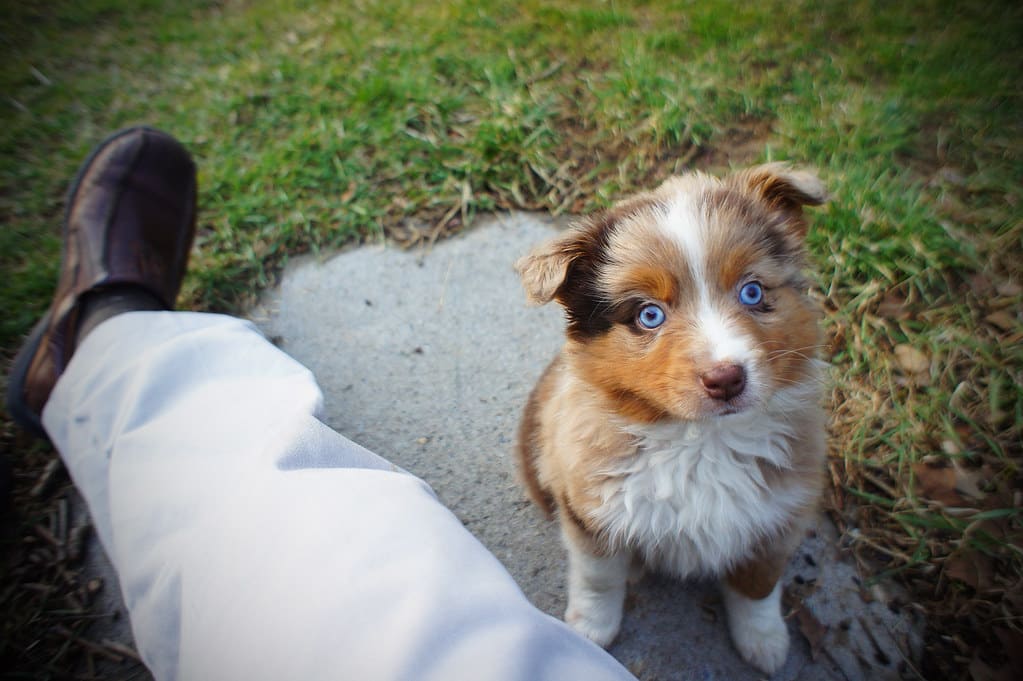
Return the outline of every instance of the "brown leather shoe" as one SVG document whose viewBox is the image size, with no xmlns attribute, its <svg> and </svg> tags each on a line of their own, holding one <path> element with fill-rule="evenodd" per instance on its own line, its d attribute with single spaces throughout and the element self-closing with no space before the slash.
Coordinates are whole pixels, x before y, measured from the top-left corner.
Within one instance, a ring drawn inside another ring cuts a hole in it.
<svg viewBox="0 0 1023 681">
<path fill-rule="evenodd" d="M 37 323 L 13 363 L 8 385 L 8 410 L 17 423 L 30 432 L 45 437 L 39 416 L 74 349 L 84 295 L 113 286 L 130 285 L 142 287 L 168 309 L 172 309 L 183 278 L 194 235 L 196 206 L 196 168 L 186 149 L 170 135 L 147 127 L 135 127 L 117 132 L 99 145 L 82 166 L 69 192 L 64 229 L 64 246 L 60 276 L 53 302 L 47 314 Z"/>
</svg>

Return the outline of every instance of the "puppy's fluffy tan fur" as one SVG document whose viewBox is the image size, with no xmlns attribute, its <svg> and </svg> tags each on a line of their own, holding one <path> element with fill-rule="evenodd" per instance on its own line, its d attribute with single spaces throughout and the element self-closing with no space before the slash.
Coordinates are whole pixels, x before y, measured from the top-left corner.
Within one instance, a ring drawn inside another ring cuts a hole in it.
<svg viewBox="0 0 1023 681">
<path fill-rule="evenodd" d="M 721 577 L 733 640 L 745 660 L 770 673 L 784 663 L 789 638 L 780 610 L 779 576 L 813 515 L 823 482 L 824 420 L 819 403 L 820 379 L 818 311 L 806 292 L 803 206 L 824 203 L 827 191 L 813 174 L 772 163 L 719 179 L 698 173 L 672 178 L 652 192 L 640 194 L 586 220 L 533 251 L 516 264 L 530 301 L 539 305 L 554 300 L 563 306 L 567 320 L 566 344 L 538 381 L 525 409 L 519 437 L 520 468 L 530 497 L 547 512 L 557 512 L 570 560 L 567 622 L 599 644 L 608 645 L 619 630 L 629 565 L 636 556 L 654 568 L 682 577 L 697 574 Z"/>
</svg>

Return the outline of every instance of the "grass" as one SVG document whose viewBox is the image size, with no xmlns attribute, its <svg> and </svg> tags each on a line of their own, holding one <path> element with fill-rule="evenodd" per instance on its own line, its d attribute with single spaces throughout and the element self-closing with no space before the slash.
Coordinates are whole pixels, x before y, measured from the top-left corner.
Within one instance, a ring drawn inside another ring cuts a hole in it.
<svg viewBox="0 0 1023 681">
<path fill-rule="evenodd" d="M 465 226 L 480 212 L 511 209 L 585 213 L 688 167 L 719 169 L 770 159 L 790 159 L 818 168 L 833 192 L 831 205 L 815 214 L 809 245 L 820 267 L 817 293 L 826 309 L 833 369 L 830 508 L 866 569 L 900 579 L 929 618 L 927 678 L 966 678 L 1010 663 L 1005 652 L 1023 637 L 1020 534 L 1023 401 L 1023 270 L 1023 163 L 1019 74 L 1023 68 L 1023 10 L 1008 2 L 879 2 L 587 2 L 567 0 L 422 3 L 399 0 L 328 2 L 56 0 L 42 7 L 20 2 L 0 19 L 0 221 L 0 352 L 8 359 L 49 298 L 56 277 L 63 192 L 81 157 L 111 129 L 143 121 L 174 132 L 194 152 L 200 167 L 201 211 L 197 246 L 182 305 L 198 309 L 238 310 L 294 255 L 387 236 L 405 245 L 426 242 Z M 35 608 L 31 617 L 7 618 L 0 648 L 5 668 L 48 678 L 60 676 L 79 649 L 63 644 L 59 655 L 38 652 L 63 611 L 45 598 L 13 597 L 28 573 L 12 558 L 0 594 L 3 608 Z M 21 539 L 53 513 L 53 500 L 26 494 L 52 452 L 28 444 L 3 420 L 0 441 L 14 456 Z"/>
</svg>

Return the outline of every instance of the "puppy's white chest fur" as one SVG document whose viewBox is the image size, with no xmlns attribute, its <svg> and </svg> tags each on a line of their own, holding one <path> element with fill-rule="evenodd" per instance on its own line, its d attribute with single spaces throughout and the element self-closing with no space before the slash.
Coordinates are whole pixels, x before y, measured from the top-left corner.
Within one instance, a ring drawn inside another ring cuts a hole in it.
<svg viewBox="0 0 1023 681">
<path fill-rule="evenodd" d="M 782 530 L 795 513 L 816 495 L 816 490 L 803 487 L 794 476 L 783 474 L 790 467 L 792 428 L 781 415 L 769 409 L 696 422 L 634 427 L 628 430 L 639 439 L 639 451 L 615 467 L 601 472 L 596 482 L 603 502 L 594 514 L 596 521 L 606 529 L 611 542 L 638 550 L 651 565 L 681 576 L 693 574 L 717 574 L 747 557 L 757 542 Z M 781 472 L 770 486 L 763 472 L 769 466 Z"/>
</svg>

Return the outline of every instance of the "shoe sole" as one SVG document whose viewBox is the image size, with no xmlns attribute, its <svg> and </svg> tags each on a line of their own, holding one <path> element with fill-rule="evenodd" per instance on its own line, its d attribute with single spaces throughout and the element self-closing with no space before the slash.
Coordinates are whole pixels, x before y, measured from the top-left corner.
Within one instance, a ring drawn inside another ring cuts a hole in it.
<svg viewBox="0 0 1023 681">
<path fill-rule="evenodd" d="M 40 415 L 35 413 L 25 402 L 23 389 L 29 368 L 38 351 L 41 340 L 49 325 L 51 313 L 47 312 L 41 320 L 35 325 L 13 361 L 9 376 L 7 390 L 7 408 L 10 415 L 17 425 L 31 434 L 47 440 L 48 436 L 41 422 Z"/>
</svg>

